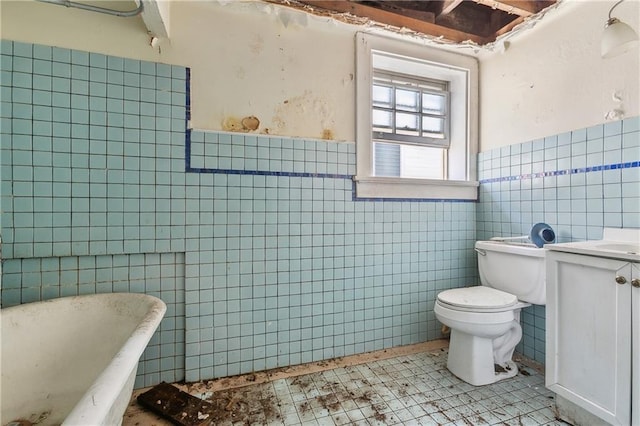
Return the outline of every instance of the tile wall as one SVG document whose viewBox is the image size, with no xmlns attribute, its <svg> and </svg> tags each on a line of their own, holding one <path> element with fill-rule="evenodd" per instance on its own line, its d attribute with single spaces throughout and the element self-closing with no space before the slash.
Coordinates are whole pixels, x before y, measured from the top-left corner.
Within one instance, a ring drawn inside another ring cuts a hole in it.
<svg viewBox="0 0 640 426">
<path fill-rule="evenodd" d="M 354 143 L 184 130 L 189 111 L 189 70 L 185 68 L 6 40 L 1 44 L 1 178 L 3 265 L 2 307 L 65 295 L 122 290 L 155 294 L 173 307 L 144 356 L 137 387 L 168 379 L 200 380 L 319 360 L 439 338 L 441 332 L 432 310 L 437 291 L 477 283 L 476 260 L 471 249 L 476 236 L 476 203 L 433 200 L 388 202 L 355 199 L 351 177 L 356 169 Z M 100 265 L 116 266 L 110 276 Z"/>
<path fill-rule="evenodd" d="M 534 223 L 545 222 L 555 230 L 558 242 L 582 241 L 589 239 L 601 239 L 603 227 L 619 227 L 640 228 L 640 116 L 626 119 L 496 149 L 479 154 L 480 201 L 477 207 L 477 230 L 479 240 L 497 236 L 527 236 Z M 524 309 L 522 316 L 524 338 L 517 349 L 527 356 L 544 363 L 545 345 L 545 310 L 542 305 Z"/>
<path fill-rule="evenodd" d="M 187 369 L 199 369 L 201 376 L 226 376 L 248 371 L 307 362 L 433 339 L 441 335 L 431 308 L 438 290 L 475 281 L 475 260 L 469 251 L 475 235 L 475 204 L 435 202 L 370 202 L 354 200 L 351 176 L 355 169 L 354 144 L 193 131 L 191 138 L 191 165 L 223 165 L 224 169 L 192 168 L 200 177 L 200 238 L 187 243 L 187 324 L 192 317 L 194 324 L 187 333 Z M 246 164 L 254 165 L 256 148 L 259 153 L 257 170 L 246 170 Z M 234 150 L 244 156 L 229 158 L 220 154 Z M 236 166 L 226 170 L 229 161 L 236 162 Z M 193 252 L 193 273 L 189 269 Z"/>
</svg>

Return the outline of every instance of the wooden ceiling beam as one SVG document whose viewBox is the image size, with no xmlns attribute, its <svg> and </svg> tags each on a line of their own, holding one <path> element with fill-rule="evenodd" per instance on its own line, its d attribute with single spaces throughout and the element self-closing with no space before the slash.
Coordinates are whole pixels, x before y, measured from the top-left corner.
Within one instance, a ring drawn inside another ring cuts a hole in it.
<svg viewBox="0 0 640 426">
<path fill-rule="evenodd" d="M 427 22 L 435 23 L 435 15 L 433 12 L 411 9 L 407 9 L 401 6 L 400 7 L 396 6 L 396 2 L 379 2 L 376 8 L 382 10 L 416 19 Z M 354 2 L 361 3 L 361 1 L 357 0 L 349 0 Z"/>
<path fill-rule="evenodd" d="M 442 37 L 448 40 L 455 42 L 473 41 L 481 45 L 487 42 L 486 38 L 473 34 L 467 33 L 417 19 L 350 1 L 338 0 L 305 0 L 298 2 L 314 7 L 341 13 L 349 13 L 356 16 L 370 19 L 381 24 L 385 24 L 395 26 L 400 28 L 404 27 L 418 32 L 436 37 Z"/>
<path fill-rule="evenodd" d="M 526 18 L 523 16 L 521 16 L 511 22 L 498 30 L 493 36 L 491 41 L 495 41 L 498 37 L 509 32 L 516 26 L 520 24 L 525 21 Z"/>
<path fill-rule="evenodd" d="M 528 17 L 542 10 L 537 1 L 525 0 L 472 0 L 477 3 L 512 14 L 514 14 L 523 17 Z"/>
<path fill-rule="evenodd" d="M 457 6 L 461 4 L 463 0 L 446 0 L 442 2 L 443 4 L 442 9 L 438 15 L 438 17 L 441 16 L 446 15 L 452 12 Z"/>
</svg>

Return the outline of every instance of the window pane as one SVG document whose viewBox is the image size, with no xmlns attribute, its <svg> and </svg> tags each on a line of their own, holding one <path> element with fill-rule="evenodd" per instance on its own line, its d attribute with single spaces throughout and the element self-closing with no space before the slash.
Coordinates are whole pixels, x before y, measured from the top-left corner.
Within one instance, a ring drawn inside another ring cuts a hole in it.
<svg viewBox="0 0 640 426">
<path fill-rule="evenodd" d="M 399 109 L 411 111 L 418 111 L 419 105 L 419 91 L 414 91 L 402 89 L 396 89 L 395 96 L 396 94 L 396 108 Z"/>
<path fill-rule="evenodd" d="M 373 85 L 373 89 L 372 98 L 374 107 L 380 107 L 391 108 L 393 107 L 392 102 L 392 87 Z"/>
<path fill-rule="evenodd" d="M 392 144 L 376 142 L 374 145 L 374 175 L 384 177 L 397 177 L 431 179 L 444 179 L 444 162 L 446 150 L 442 148 L 423 147 L 417 146 Z"/>
<path fill-rule="evenodd" d="M 435 114 L 445 114 L 446 102 L 446 97 L 441 95 L 427 93 L 423 93 L 422 100 L 422 111 L 426 113 Z"/>
<path fill-rule="evenodd" d="M 372 114 L 372 122 L 374 131 L 389 133 L 393 132 L 393 117 L 392 112 L 389 111 L 373 109 Z"/>
<path fill-rule="evenodd" d="M 435 137 L 440 138 L 444 138 L 444 118 L 428 117 L 422 116 L 422 136 Z"/>
<path fill-rule="evenodd" d="M 396 120 L 396 133 L 406 135 L 414 135 L 418 136 L 419 134 L 418 130 L 419 126 L 419 115 L 417 114 L 401 113 L 397 112 L 395 116 Z"/>
<path fill-rule="evenodd" d="M 374 143 L 374 176 L 400 177 L 400 145 L 381 143 Z"/>
<path fill-rule="evenodd" d="M 445 179 L 444 175 L 445 171 L 444 167 L 445 149 L 441 148 L 424 147 L 403 145 L 401 151 L 400 159 L 401 169 L 401 177 L 429 179 Z"/>
</svg>

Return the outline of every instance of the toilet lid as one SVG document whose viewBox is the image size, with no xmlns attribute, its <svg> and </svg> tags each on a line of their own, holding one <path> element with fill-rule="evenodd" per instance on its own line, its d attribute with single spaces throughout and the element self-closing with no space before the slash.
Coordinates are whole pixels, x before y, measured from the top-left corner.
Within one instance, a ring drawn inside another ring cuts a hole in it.
<svg viewBox="0 0 640 426">
<path fill-rule="evenodd" d="M 501 308 L 515 305 L 518 301 L 515 295 L 485 286 L 470 287 L 451 289 L 439 293 L 437 297 L 439 301 L 449 305 L 464 308 Z"/>
</svg>

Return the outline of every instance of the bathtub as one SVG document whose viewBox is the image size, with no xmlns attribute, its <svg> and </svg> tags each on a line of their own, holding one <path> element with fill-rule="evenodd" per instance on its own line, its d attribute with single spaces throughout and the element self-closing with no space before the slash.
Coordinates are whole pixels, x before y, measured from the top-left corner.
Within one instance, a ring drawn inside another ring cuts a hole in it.
<svg viewBox="0 0 640 426">
<path fill-rule="evenodd" d="M 1 343 L 0 424 L 75 425 L 119 425 L 132 393 L 138 361 L 166 311 L 166 305 L 160 299 L 142 294 L 114 293 L 60 298 L 11 307 L 0 310 Z"/>
</svg>

